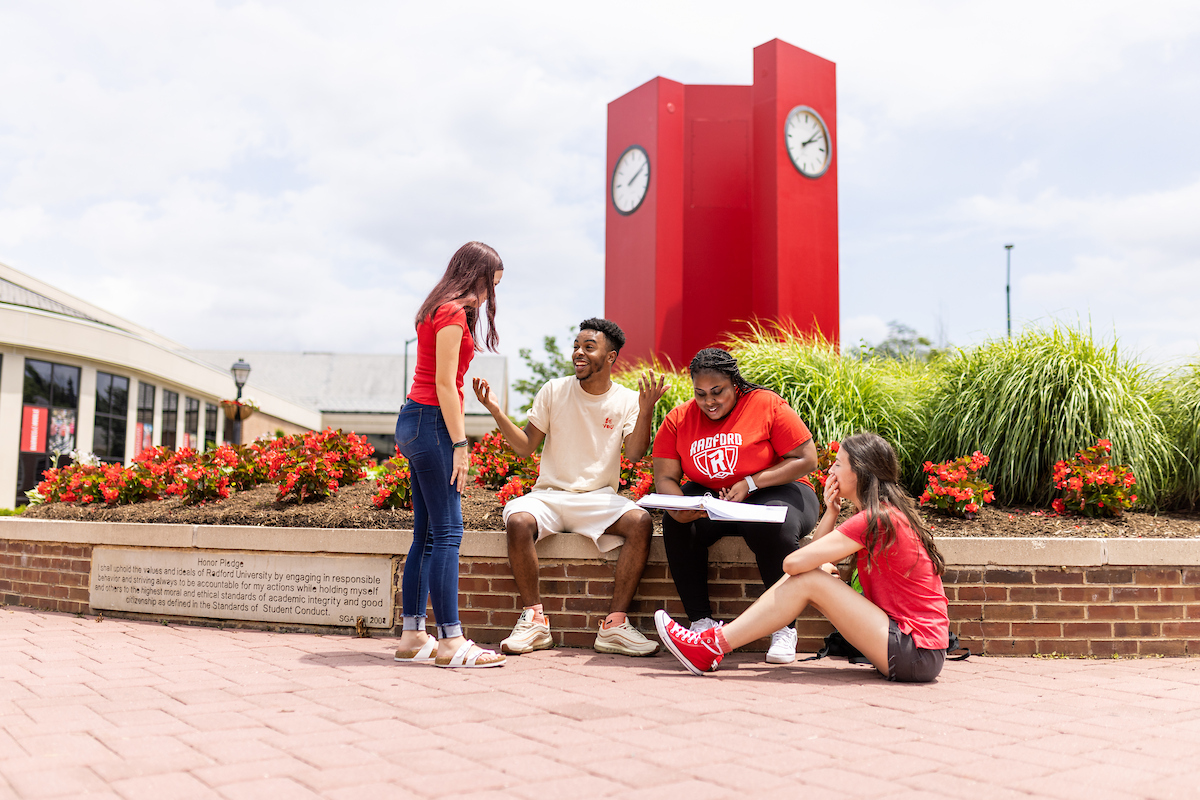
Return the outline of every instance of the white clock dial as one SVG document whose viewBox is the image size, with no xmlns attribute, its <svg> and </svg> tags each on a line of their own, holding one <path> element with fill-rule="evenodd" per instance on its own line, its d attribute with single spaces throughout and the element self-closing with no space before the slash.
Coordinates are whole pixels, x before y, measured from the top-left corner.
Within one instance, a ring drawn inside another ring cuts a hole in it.
<svg viewBox="0 0 1200 800">
<path fill-rule="evenodd" d="M 832 142 L 826 125 L 818 113 L 808 106 L 797 106 L 789 112 L 785 124 L 785 143 L 791 161 L 801 174 L 811 178 L 816 178 L 824 174 L 832 160 Z"/>
<path fill-rule="evenodd" d="M 619 158 L 614 169 L 611 184 L 611 194 L 613 205 L 620 214 L 629 215 L 638 209 L 645 198 L 648 190 L 650 177 L 650 162 L 646 152 L 640 145 L 632 145 L 625 150 Z"/>
</svg>

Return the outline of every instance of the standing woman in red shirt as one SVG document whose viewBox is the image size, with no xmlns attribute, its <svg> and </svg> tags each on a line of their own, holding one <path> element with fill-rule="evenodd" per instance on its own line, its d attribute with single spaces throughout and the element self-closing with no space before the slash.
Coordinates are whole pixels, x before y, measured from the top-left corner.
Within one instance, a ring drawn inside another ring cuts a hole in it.
<svg viewBox="0 0 1200 800">
<path fill-rule="evenodd" d="M 889 681 L 926 682 L 934 680 L 943 668 L 949 632 L 948 605 L 940 577 L 945 564 L 912 499 L 899 484 L 899 462 L 892 447 L 875 433 L 859 433 L 843 439 L 824 491 L 827 509 L 813 535 L 815 542 L 790 554 L 783 565 L 788 576 L 775 583 L 748 610 L 731 623 L 698 634 L 673 622 L 663 610 L 656 612 L 656 626 L 664 644 L 694 675 L 714 670 L 725 654 L 758 639 L 785 621 L 794 619 L 810 604 L 819 610 Z M 828 565 L 856 554 L 862 596 L 827 571 Z M 839 527 L 837 523 L 843 498 L 858 512 Z"/>
<path fill-rule="evenodd" d="M 694 632 L 714 627 L 708 589 L 708 548 L 724 536 L 741 536 L 754 553 L 765 588 L 784 576 L 783 560 L 799 546 L 799 540 L 813 529 L 820 513 L 817 497 L 806 476 L 818 466 L 816 447 L 807 426 L 776 392 L 748 383 L 740 374 L 736 360 L 725 350 L 709 347 L 698 352 L 690 366 L 695 398 L 670 411 L 656 435 L 653 451 L 656 492 L 677 495 L 711 494 L 729 501 L 788 507 L 784 523 L 711 522 L 703 512 L 671 511 L 663 516 L 663 534 L 667 560 L 678 592 Z M 789 663 L 795 660 L 797 637 L 791 620 L 773 632 L 767 662 Z"/>
<path fill-rule="evenodd" d="M 402 583 L 403 626 L 395 660 L 408 663 L 431 662 L 442 667 L 491 667 L 505 664 L 505 656 L 476 646 L 463 636 L 458 610 L 459 549 L 463 533 L 461 493 L 468 477 L 469 455 L 463 412 L 463 379 L 475 352 L 481 349 L 476 337 L 482 327 L 487 348 L 494 352 L 499 339 L 494 329 L 495 289 L 503 274 L 503 262 L 493 248 L 478 242 L 468 242 L 454 254 L 440 282 L 432 290 L 416 315 L 418 350 L 412 386 L 396 425 L 395 442 L 401 454 L 409 460 L 414 514 L 414 538 L 405 562 Z M 426 607 L 431 599 L 437 624 L 437 640 L 426 633 Z M 486 325 L 480 324 L 479 309 L 486 304 Z"/>
</svg>

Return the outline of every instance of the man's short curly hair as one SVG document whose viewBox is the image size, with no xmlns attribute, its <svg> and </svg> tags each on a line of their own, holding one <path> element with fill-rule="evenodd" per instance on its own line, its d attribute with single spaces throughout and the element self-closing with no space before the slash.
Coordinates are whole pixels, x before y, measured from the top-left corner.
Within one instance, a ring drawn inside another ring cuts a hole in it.
<svg viewBox="0 0 1200 800">
<path fill-rule="evenodd" d="M 624 346 L 626 341 L 625 336 L 620 327 L 613 322 L 602 318 L 589 318 L 579 324 L 579 331 L 593 330 L 603 334 L 609 349 L 618 353 Z"/>
</svg>

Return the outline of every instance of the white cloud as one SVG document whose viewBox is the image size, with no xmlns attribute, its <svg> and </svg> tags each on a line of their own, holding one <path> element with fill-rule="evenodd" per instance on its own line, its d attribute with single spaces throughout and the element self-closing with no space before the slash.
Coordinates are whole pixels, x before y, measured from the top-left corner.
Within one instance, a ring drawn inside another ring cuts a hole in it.
<svg viewBox="0 0 1200 800">
<path fill-rule="evenodd" d="M 855 254 L 883 242 L 938 247 L 974 236 L 1070 236 L 1082 258 L 1109 257 L 1118 265 L 1153 263 L 1156 279 L 1187 274 L 1198 252 L 1193 220 L 1200 205 L 1200 184 L 1102 197 L 1051 184 L 1045 155 L 1019 158 L 998 190 L 979 187 L 924 211 L 911 205 L 899 168 L 930 135 L 956 129 L 965 142 L 981 131 L 1028 130 L 1038 110 L 1086 87 L 1117 84 L 1131 63 L 1160 60 L 1174 71 L 1190 68 L 1200 17 L 1192 5 L 1163 2 L 1129 13 L 1127 4 L 903 4 L 762 3 L 737 10 L 717 3 L 453 4 L 225 2 L 114 2 L 100 4 L 38 4 L 0 7 L 6 47 L 0 59 L 0 259 L 193 346 L 396 352 L 410 334 L 414 308 L 456 247 L 472 238 L 496 245 L 508 267 L 498 306 L 503 349 L 509 355 L 602 310 L 606 103 L 658 74 L 688 83 L 750 83 L 753 47 L 777 36 L 838 62 L 844 227 L 865 233 L 864 240 L 843 243 L 855 278 L 879 285 L 916 267 L 889 259 L 859 275 Z M 909 309 L 848 306 L 843 338 L 882 339 L 886 319 L 905 319 Z M 1061 285 L 1019 284 L 1023 293 L 1059 292 L 1086 262 L 1070 261 Z M 897 211 L 926 217 L 899 230 L 889 222 Z M 954 175 L 921 175 L 925 192 Z M 1167 326 L 1167 303 L 1143 315 Z"/>
</svg>

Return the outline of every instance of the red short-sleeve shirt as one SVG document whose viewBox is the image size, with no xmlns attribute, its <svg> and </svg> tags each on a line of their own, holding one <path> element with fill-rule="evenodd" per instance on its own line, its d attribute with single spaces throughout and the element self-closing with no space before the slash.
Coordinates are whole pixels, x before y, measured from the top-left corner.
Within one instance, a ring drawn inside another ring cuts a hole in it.
<svg viewBox="0 0 1200 800">
<path fill-rule="evenodd" d="M 435 312 L 417 325 L 417 357 L 413 380 L 408 397 L 415 402 L 430 405 L 439 405 L 436 389 L 436 334 L 443 328 L 455 324 L 462 328 L 456 382 L 461 406 L 463 399 L 462 388 L 465 374 L 474 355 L 474 342 L 468 326 L 464 309 L 456 303 L 445 303 L 437 308 Z"/>
<path fill-rule="evenodd" d="M 872 566 L 868 570 L 865 543 L 868 520 L 865 512 L 859 512 L 837 528 L 839 532 L 863 546 L 857 553 L 857 569 L 864 596 L 881 609 L 894 621 L 902 632 L 910 634 L 916 646 L 925 649 L 945 649 L 948 645 L 948 603 L 941 581 L 925 548 L 903 514 L 897 509 L 889 507 L 890 516 L 896 529 L 896 536 L 891 546 L 874 556 Z"/>
<path fill-rule="evenodd" d="M 805 424 L 780 396 L 771 391 L 758 389 L 741 397 L 729 415 L 718 421 L 709 420 L 693 399 L 669 412 L 655 437 L 653 457 L 680 460 L 684 474 L 689 480 L 714 490 L 725 489 L 740 480 L 778 463 L 783 455 L 813 438 Z"/>
</svg>

